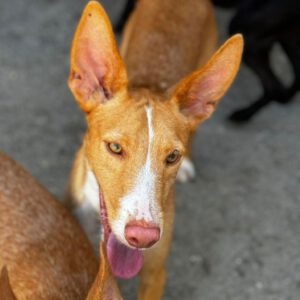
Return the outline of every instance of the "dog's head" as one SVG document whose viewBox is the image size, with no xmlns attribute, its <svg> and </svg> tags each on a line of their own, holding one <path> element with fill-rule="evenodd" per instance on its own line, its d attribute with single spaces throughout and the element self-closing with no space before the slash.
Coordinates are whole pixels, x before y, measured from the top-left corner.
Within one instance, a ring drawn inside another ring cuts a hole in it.
<svg viewBox="0 0 300 300">
<path fill-rule="evenodd" d="M 129 247 L 148 248 L 159 240 L 163 230 L 164 216 L 178 169 L 186 150 L 189 137 L 196 127 L 211 116 L 219 101 L 231 84 L 239 67 L 243 45 L 242 37 L 238 35 L 233 37 L 222 46 L 211 59 L 206 66 L 190 75 L 164 94 L 160 94 L 141 89 L 129 88 L 126 69 L 118 51 L 109 19 L 100 5 L 96 2 L 90 2 L 84 11 L 73 41 L 69 85 L 77 101 L 87 117 L 88 129 L 84 142 L 84 147 L 87 159 L 96 183 L 101 185 L 101 191 L 104 196 L 110 227 L 118 240 Z"/>
</svg>

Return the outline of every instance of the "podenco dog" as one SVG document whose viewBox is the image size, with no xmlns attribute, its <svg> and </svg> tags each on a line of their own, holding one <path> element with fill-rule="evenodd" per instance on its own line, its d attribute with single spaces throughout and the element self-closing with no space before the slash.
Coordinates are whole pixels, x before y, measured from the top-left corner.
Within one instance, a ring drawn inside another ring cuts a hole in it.
<svg viewBox="0 0 300 300">
<path fill-rule="evenodd" d="M 175 6 L 173 0 L 154 0 L 150 1 L 137 1 L 136 6 L 125 27 L 123 40 L 121 44 L 121 55 L 125 62 L 129 83 L 135 87 L 143 87 L 159 93 L 164 93 L 176 85 L 180 80 L 205 64 L 216 50 L 217 44 L 217 31 L 213 8 L 211 4 L 210 0 L 181 0 L 177 1 Z M 194 179 L 196 175 L 195 168 L 191 158 L 191 150 L 192 140 L 194 133 L 190 135 L 189 146 L 182 160 L 177 176 L 177 181 L 184 182 Z"/>
<path fill-rule="evenodd" d="M 74 206 L 83 210 L 90 205 L 102 214 L 103 238 L 112 271 L 115 276 L 123 278 L 130 278 L 141 272 L 141 280 L 139 294 L 139 300 L 152 300 L 161 299 L 165 282 L 165 265 L 171 244 L 174 213 L 174 184 L 179 167 L 187 153 L 190 137 L 195 131 L 196 127 L 211 116 L 220 100 L 231 84 L 239 68 L 243 46 L 242 36 L 237 35 L 228 40 L 215 54 L 205 66 L 189 75 L 185 75 L 199 64 L 201 51 L 201 35 L 192 35 L 199 32 L 194 27 L 203 26 L 205 22 L 195 23 L 194 13 L 199 15 L 197 1 L 178 1 L 182 5 L 186 2 L 196 5 L 185 9 L 182 16 L 176 5 L 171 6 L 176 23 L 171 20 L 172 28 L 165 27 L 163 31 L 154 35 L 139 36 L 138 31 L 143 26 L 156 28 L 156 19 L 148 20 L 146 11 L 130 20 L 129 26 L 136 31 L 136 35 L 126 34 L 123 49 L 125 54 L 128 73 L 120 56 L 109 20 L 102 7 L 95 1 L 90 2 L 85 9 L 74 37 L 71 54 L 71 69 L 69 79 L 69 85 L 80 107 L 86 114 L 88 129 L 74 163 L 69 188 L 69 198 Z M 186 77 L 165 91 L 158 88 L 153 83 L 158 76 L 160 83 L 163 77 L 170 85 L 182 76 Z M 173 32 L 173 38 L 165 41 L 163 37 L 169 37 L 169 31 Z M 149 67 L 152 63 L 158 68 L 157 73 Z M 135 65 L 134 56 L 140 63 Z M 145 4 L 153 1 L 138 1 Z M 147 46 L 141 45 L 143 39 Z M 136 49 L 130 53 L 130 47 Z M 188 43 L 184 47 L 181 43 Z M 159 49 L 163 50 L 159 55 Z"/>
<path fill-rule="evenodd" d="M 101 245 L 101 263 L 98 274 L 92 288 L 90 288 L 96 275 L 98 264 L 92 247 L 80 227 L 67 210 L 59 203 L 26 172 L 11 159 L 0 152 L 0 275 L 0 300 L 24 300 L 30 299 L 47 300 L 51 299 L 60 300 L 80 300 L 85 298 L 90 290 L 87 300 L 112 299 L 117 300 L 121 299 L 119 292 L 109 267 L 106 256 L 106 248 Z"/>
</svg>

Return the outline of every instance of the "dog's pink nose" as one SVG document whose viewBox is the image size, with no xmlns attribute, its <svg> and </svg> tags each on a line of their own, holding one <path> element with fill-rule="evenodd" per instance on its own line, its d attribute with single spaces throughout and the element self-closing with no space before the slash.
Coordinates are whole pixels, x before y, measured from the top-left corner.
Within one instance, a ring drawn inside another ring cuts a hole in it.
<svg viewBox="0 0 300 300">
<path fill-rule="evenodd" d="M 148 248 L 155 244 L 155 243 L 159 241 L 160 237 L 160 230 L 158 226 L 148 224 L 143 221 L 135 221 L 128 223 L 125 228 L 125 237 L 128 243 L 132 246 L 138 248 Z"/>
</svg>

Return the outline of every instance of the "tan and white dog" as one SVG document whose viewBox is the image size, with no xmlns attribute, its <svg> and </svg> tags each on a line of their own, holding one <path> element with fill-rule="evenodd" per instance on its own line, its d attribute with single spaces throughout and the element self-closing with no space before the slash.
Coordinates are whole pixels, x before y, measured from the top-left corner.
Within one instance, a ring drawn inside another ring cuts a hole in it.
<svg viewBox="0 0 300 300">
<path fill-rule="evenodd" d="M 200 19 L 209 20 L 210 9 L 199 11 L 198 1 L 178 1 L 182 7 L 186 3 L 193 6 L 180 11 L 173 5 L 171 39 L 164 39 L 164 35 L 169 36 L 169 27 L 160 28 L 156 21 L 148 19 L 145 11 L 140 17 L 137 10 L 130 20 L 125 36 L 123 54 L 126 60 L 127 70 L 120 56 L 109 20 L 102 7 L 95 1 L 90 2 L 84 10 L 73 41 L 71 56 L 71 69 L 69 79 L 69 85 L 82 110 L 86 113 L 88 128 L 73 167 L 69 188 L 69 202 L 79 210 L 83 210 L 90 206 L 101 212 L 103 231 L 103 241 L 106 245 L 108 257 L 113 274 L 118 277 L 129 278 L 135 275 L 141 270 L 141 282 L 139 292 L 139 300 L 152 300 L 161 299 L 165 282 L 165 265 L 171 244 L 174 215 L 174 185 L 179 167 L 188 152 L 190 138 L 200 124 L 211 116 L 220 100 L 231 84 L 239 68 L 243 46 L 242 36 L 237 35 L 228 40 L 214 55 L 205 66 L 189 75 L 199 65 L 200 57 L 205 51 L 200 47 L 202 38 L 205 46 L 205 29 L 195 30 L 195 26 L 203 26 L 207 23 Z M 167 83 L 160 88 L 153 83 L 156 77 L 161 76 Z M 138 30 L 143 30 L 143 24 L 149 31 L 149 35 L 139 36 Z M 138 5 L 145 5 L 153 1 L 140 0 Z M 162 69 L 157 74 L 150 65 Z M 151 36 L 151 28 L 159 31 Z M 182 76 L 186 77 L 175 84 Z M 165 89 L 171 83 L 172 87 Z"/>
</svg>

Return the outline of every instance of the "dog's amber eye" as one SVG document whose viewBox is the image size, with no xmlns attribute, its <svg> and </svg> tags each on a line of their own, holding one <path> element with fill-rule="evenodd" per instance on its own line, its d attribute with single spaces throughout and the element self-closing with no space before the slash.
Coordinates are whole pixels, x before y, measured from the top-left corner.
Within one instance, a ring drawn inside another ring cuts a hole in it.
<svg viewBox="0 0 300 300">
<path fill-rule="evenodd" d="M 117 155 L 122 155 L 123 149 L 122 151 L 122 146 L 120 144 L 116 143 L 108 143 L 107 146 L 110 152 Z"/>
<path fill-rule="evenodd" d="M 178 162 L 181 156 L 179 151 L 178 150 L 174 150 L 172 153 L 167 156 L 166 161 L 167 164 L 174 164 L 174 163 Z"/>
</svg>

